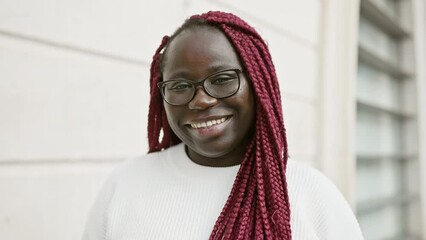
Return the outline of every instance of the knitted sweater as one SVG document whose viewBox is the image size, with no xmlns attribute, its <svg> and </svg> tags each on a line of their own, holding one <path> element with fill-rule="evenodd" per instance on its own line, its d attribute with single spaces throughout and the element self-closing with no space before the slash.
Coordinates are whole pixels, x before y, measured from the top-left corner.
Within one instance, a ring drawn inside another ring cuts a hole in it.
<svg viewBox="0 0 426 240">
<path fill-rule="evenodd" d="M 182 239 L 208 239 L 216 220 L 220 213 L 230 193 L 239 166 L 225 167 L 208 167 L 199 165 L 191 161 L 186 154 L 184 145 L 180 144 L 164 151 L 151 154 L 127 161 L 115 170 L 112 175 L 106 182 L 95 203 L 88 219 L 83 240 L 97 240 Z M 291 212 L 291 221 L 292 239 L 300 240 L 358 240 L 363 239 L 359 226 L 349 206 L 337 188 L 325 177 L 320 172 L 289 159 L 286 172 Z"/>
</svg>

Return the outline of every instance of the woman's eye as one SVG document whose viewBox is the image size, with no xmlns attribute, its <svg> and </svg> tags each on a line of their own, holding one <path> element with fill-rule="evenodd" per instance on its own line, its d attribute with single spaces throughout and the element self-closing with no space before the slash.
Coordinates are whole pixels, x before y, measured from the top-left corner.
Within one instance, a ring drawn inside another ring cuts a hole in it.
<svg viewBox="0 0 426 240">
<path fill-rule="evenodd" d="M 231 82 L 236 79 L 236 77 L 230 76 L 218 76 L 214 78 L 213 78 L 211 82 L 214 85 L 218 85 L 225 84 Z"/>
<path fill-rule="evenodd" d="M 179 90 L 183 90 L 188 89 L 192 87 L 192 85 L 187 83 L 188 82 L 174 82 L 176 83 L 171 83 L 169 87 L 168 86 L 168 90 L 175 90 L 175 91 Z"/>
</svg>

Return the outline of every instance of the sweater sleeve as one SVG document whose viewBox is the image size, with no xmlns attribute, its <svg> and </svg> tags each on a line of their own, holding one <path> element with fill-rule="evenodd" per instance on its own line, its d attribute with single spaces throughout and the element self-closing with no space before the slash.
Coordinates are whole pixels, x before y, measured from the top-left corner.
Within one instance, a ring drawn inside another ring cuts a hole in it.
<svg viewBox="0 0 426 240">
<path fill-rule="evenodd" d="M 89 213 L 82 239 L 85 240 L 106 240 L 107 238 L 108 209 L 115 190 L 115 176 L 111 175 L 104 184 L 94 203 L 90 212 Z"/>
</svg>

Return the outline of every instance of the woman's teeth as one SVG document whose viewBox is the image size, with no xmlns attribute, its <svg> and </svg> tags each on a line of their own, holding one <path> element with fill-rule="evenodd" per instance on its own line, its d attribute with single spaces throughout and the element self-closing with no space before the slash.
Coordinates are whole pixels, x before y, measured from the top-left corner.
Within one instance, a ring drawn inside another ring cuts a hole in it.
<svg viewBox="0 0 426 240">
<path fill-rule="evenodd" d="M 190 124 L 192 128 L 198 129 L 199 128 L 204 128 L 219 124 L 223 123 L 226 119 L 226 117 L 225 117 L 218 119 L 214 120 L 210 120 L 205 122 L 197 123 L 192 123 Z"/>
</svg>

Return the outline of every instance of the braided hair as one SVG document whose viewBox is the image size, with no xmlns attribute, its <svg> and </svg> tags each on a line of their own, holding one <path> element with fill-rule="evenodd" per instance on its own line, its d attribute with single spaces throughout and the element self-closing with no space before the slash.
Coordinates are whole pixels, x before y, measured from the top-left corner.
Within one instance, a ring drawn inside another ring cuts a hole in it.
<svg viewBox="0 0 426 240">
<path fill-rule="evenodd" d="M 165 36 L 162 41 L 153 58 L 150 71 L 150 99 L 148 127 L 149 152 L 160 151 L 181 142 L 171 129 L 167 120 L 160 92 L 156 86 L 158 82 L 162 81 L 163 57 L 171 41 L 184 30 L 201 26 L 212 26 L 223 32 L 233 46 L 253 87 L 256 104 L 255 131 L 247 149 L 234 183 L 232 190 L 224 207 L 213 228 L 210 239 L 291 239 L 290 218 L 290 210 L 286 178 L 285 174 L 288 156 L 286 134 L 284 125 L 279 87 L 275 69 L 267 46 L 255 29 L 238 17 L 229 13 L 211 11 L 207 13 L 190 17 L 171 37 Z"/>
</svg>

